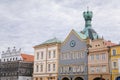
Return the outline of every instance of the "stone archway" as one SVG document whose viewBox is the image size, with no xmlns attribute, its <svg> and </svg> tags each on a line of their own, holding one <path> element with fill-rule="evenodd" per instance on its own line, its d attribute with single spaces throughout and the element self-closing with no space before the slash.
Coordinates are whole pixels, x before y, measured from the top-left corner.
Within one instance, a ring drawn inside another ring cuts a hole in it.
<svg viewBox="0 0 120 80">
<path fill-rule="evenodd" d="M 61 80 L 69 80 L 69 78 L 65 77 Z"/>
<path fill-rule="evenodd" d="M 85 80 L 81 77 L 77 77 L 73 80 Z"/>
<path fill-rule="evenodd" d="M 103 77 L 102 79 L 99 77 L 92 79 L 95 80 L 105 80 Z"/>
<path fill-rule="evenodd" d="M 116 78 L 116 80 L 120 80 L 120 76 Z"/>
</svg>

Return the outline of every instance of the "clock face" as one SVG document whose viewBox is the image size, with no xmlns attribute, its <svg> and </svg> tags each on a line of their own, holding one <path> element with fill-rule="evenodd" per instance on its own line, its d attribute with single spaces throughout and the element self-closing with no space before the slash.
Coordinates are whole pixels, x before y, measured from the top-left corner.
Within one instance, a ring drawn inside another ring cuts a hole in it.
<svg viewBox="0 0 120 80">
<path fill-rule="evenodd" d="M 76 43 L 73 39 L 70 43 L 70 46 L 73 47 L 77 44 Z"/>
</svg>

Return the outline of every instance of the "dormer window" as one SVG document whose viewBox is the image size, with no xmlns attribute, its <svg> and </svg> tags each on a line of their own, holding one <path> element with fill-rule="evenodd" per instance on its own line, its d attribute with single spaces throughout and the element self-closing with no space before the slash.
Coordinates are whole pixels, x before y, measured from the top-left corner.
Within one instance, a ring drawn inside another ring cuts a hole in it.
<svg viewBox="0 0 120 80">
<path fill-rule="evenodd" d="M 115 56 L 116 56 L 116 50 L 114 48 L 112 51 L 112 55 Z"/>
</svg>

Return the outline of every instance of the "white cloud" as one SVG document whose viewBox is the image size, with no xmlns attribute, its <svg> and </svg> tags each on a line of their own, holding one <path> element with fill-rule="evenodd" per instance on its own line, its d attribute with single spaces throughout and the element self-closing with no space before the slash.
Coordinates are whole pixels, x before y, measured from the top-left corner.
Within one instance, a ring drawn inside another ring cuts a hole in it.
<svg viewBox="0 0 120 80">
<path fill-rule="evenodd" d="M 0 37 L 1 35 L 0 42 L 1 46 L 0 47 L 0 51 L 5 50 L 6 50 L 6 48 L 10 46 L 10 47 L 15 46 L 19 48 L 21 47 L 25 53 L 33 53 L 33 46 L 45 41 L 46 40 L 56 36 L 57 37 L 63 40 L 65 38 L 72 28 L 73 28 L 79 31 L 83 29 L 84 27 L 84 20 L 82 14 L 83 11 L 86 11 L 86 8 L 88 5 L 93 12 L 93 19 L 92 23 L 93 27 L 99 34 L 104 36 L 104 38 L 108 40 L 109 39 L 115 42 L 118 42 L 120 39 L 120 31 L 120 13 L 119 9 L 120 7 L 119 3 L 120 1 L 118 0 L 105 0 L 101 1 L 93 0 L 92 1 L 88 0 L 9 0 L 0 0 Z"/>
</svg>

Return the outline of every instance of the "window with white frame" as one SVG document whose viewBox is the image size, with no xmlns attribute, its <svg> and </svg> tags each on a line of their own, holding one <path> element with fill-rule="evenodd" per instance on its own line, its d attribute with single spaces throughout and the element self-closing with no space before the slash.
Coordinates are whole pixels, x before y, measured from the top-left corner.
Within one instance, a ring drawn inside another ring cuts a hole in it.
<svg viewBox="0 0 120 80">
<path fill-rule="evenodd" d="M 73 58 L 73 52 L 70 52 L 71 58 L 72 60 Z"/>
<path fill-rule="evenodd" d="M 96 60 L 99 60 L 99 54 L 96 54 Z"/>
<path fill-rule="evenodd" d="M 68 57 L 68 54 L 66 52 L 65 55 L 67 57 L 65 57 L 67 61 Z"/>
<path fill-rule="evenodd" d="M 36 72 L 40 71 L 39 70 L 39 66 L 37 64 L 36 66 Z"/>
<path fill-rule="evenodd" d="M 41 53 L 41 59 L 43 59 L 43 50 Z"/>
<path fill-rule="evenodd" d="M 81 53 L 81 58 L 83 58 L 84 57 L 84 53 L 82 51 Z"/>
<path fill-rule="evenodd" d="M 54 65 L 53 63 L 53 71 L 55 71 L 56 67 L 55 63 Z"/>
<path fill-rule="evenodd" d="M 49 51 L 48 56 L 50 59 L 51 57 L 51 51 Z"/>
<path fill-rule="evenodd" d="M 49 72 L 51 67 L 49 63 L 48 65 L 48 70 Z"/>
<path fill-rule="evenodd" d="M 100 67 L 98 65 L 96 68 L 96 72 L 99 73 L 100 71 Z"/>
<path fill-rule="evenodd" d="M 94 69 L 96 69 L 94 67 L 90 67 L 90 72 L 93 73 L 94 73 Z"/>
<path fill-rule="evenodd" d="M 115 56 L 116 54 L 116 50 L 114 48 L 112 51 L 112 55 Z"/>
<path fill-rule="evenodd" d="M 56 52 L 57 51 L 53 50 L 53 58 L 57 57 L 56 56 Z"/>
<path fill-rule="evenodd" d="M 69 72 L 72 72 L 72 68 L 73 67 L 69 66 Z"/>
<path fill-rule="evenodd" d="M 43 72 L 43 64 L 41 64 L 40 67 L 40 72 Z"/>
<path fill-rule="evenodd" d="M 114 69 L 117 68 L 117 62 L 113 62 L 112 65 L 113 63 L 113 67 Z"/>
<path fill-rule="evenodd" d="M 104 66 L 106 65 L 102 66 L 102 72 L 106 72 L 106 66 Z"/>
<path fill-rule="evenodd" d="M 37 52 L 36 59 L 39 60 L 39 52 Z"/>
<path fill-rule="evenodd" d="M 94 55 L 92 55 L 94 54 L 90 55 L 90 60 L 94 60 Z"/>
<path fill-rule="evenodd" d="M 60 67 L 60 73 L 64 72 L 63 71 L 63 67 Z"/>
<path fill-rule="evenodd" d="M 73 66 L 73 72 L 76 72 L 76 66 Z"/>
<path fill-rule="evenodd" d="M 78 55 L 78 57 L 81 58 L 81 52 L 79 50 Z"/>
<path fill-rule="evenodd" d="M 76 59 L 79 59 L 79 54 L 80 53 L 76 52 Z"/>
<path fill-rule="evenodd" d="M 68 59 L 70 59 L 70 56 L 69 52 L 67 52 L 68 56 L 67 55 Z"/>
<path fill-rule="evenodd" d="M 81 65 L 81 72 L 84 72 L 84 65 Z"/>
<path fill-rule="evenodd" d="M 102 60 L 105 60 L 106 58 L 106 54 L 104 54 L 106 53 L 102 54 Z"/>
</svg>

